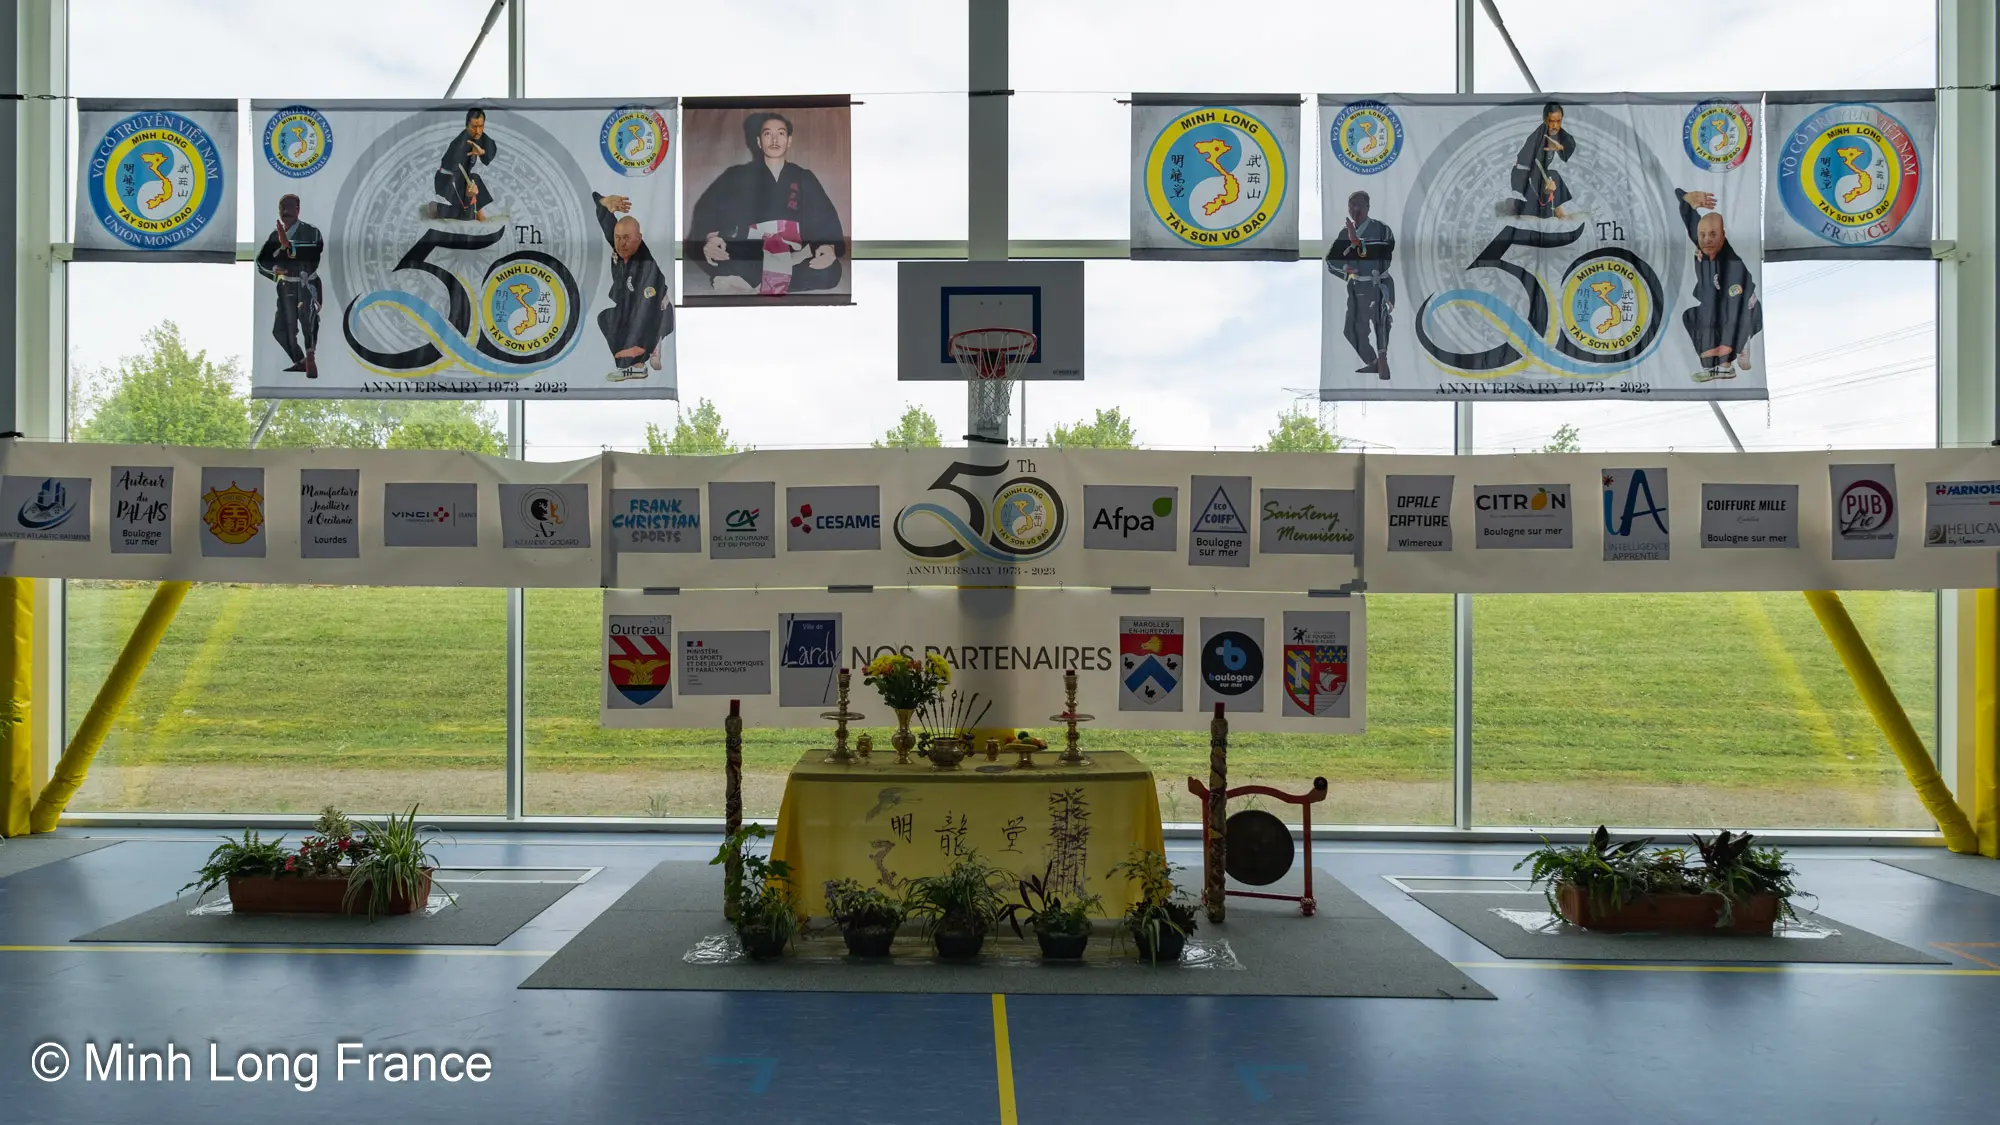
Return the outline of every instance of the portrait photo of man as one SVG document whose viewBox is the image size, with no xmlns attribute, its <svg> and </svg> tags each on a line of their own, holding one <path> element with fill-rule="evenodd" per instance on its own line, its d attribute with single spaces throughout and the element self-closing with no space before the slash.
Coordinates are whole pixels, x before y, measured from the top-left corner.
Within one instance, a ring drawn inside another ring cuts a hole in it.
<svg viewBox="0 0 2000 1125">
<path fill-rule="evenodd" d="M 284 194 L 279 200 L 275 229 L 268 235 L 254 262 L 260 274 L 276 283 L 276 303 L 272 334 L 292 363 L 284 372 L 305 374 L 308 379 L 317 378 L 316 350 L 323 296 L 322 283 L 318 275 L 324 244 L 320 229 L 300 219 L 301 203 L 297 194 Z"/>
<path fill-rule="evenodd" d="M 1752 338 L 1762 329 L 1762 311 L 1756 283 L 1747 264 L 1728 243 L 1723 216 L 1715 210 L 1716 198 L 1710 191 L 1676 191 L 1679 213 L 1695 249 L 1694 306 L 1683 312 L 1682 322 L 1701 366 L 1691 377 L 1698 383 L 1734 378 L 1737 372 L 1753 368 L 1746 351 Z"/>
<path fill-rule="evenodd" d="M 675 325 L 672 301 L 665 274 L 644 240 L 640 220 L 631 214 L 631 203 L 627 196 L 592 193 L 597 219 L 611 248 L 611 307 L 598 312 L 597 323 L 615 366 L 606 378 L 614 382 L 647 378 L 648 369 L 662 369 L 661 347 Z"/>
<path fill-rule="evenodd" d="M 716 169 L 692 200 L 683 250 L 685 294 L 691 304 L 706 296 L 724 298 L 784 298 L 802 295 L 844 298 L 850 287 L 845 211 L 848 192 L 847 106 L 756 110 L 704 109 L 691 103 L 684 132 L 688 183 L 696 184 Z"/>
<path fill-rule="evenodd" d="M 1390 378 L 1388 344 L 1395 299 L 1395 283 L 1389 272 L 1395 246 L 1394 232 L 1384 223 L 1370 216 L 1370 195 L 1365 191 L 1352 191 L 1347 200 L 1348 217 L 1343 228 L 1334 234 L 1326 259 L 1328 273 L 1346 280 L 1347 296 L 1343 333 L 1361 363 L 1356 373 L 1375 374 L 1385 381 Z"/>
</svg>

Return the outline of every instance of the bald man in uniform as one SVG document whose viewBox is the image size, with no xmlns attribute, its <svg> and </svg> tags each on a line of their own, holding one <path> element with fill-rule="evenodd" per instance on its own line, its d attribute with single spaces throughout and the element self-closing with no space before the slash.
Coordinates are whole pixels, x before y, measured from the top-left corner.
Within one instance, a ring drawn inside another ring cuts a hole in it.
<svg viewBox="0 0 2000 1125">
<path fill-rule="evenodd" d="M 647 362 L 657 371 L 663 367 L 659 348 L 674 326 L 672 303 L 665 275 L 646 245 L 638 219 L 630 215 L 631 203 L 626 196 L 593 194 L 596 216 L 612 250 L 610 295 L 614 306 L 601 311 L 596 320 L 617 367 L 607 376 L 610 382 L 647 378 Z"/>
<path fill-rule="evenodd" d="M 1745 353 L 1750 341 L 1762 328 L 1761 304 L 1750 269 L 1729 245 L 1722 216 L 1714 210 L 1717 201 L 1711 192 L 1676 190 L 1680 215 L 1695 249 L 1694 307 L 1683 312 L 1682 322 L 1702 366 L 1691 378 L 1698 383 L 1734 378 L 1737 370 L 1749 371 L 1752 365 Z"/>
</svg>

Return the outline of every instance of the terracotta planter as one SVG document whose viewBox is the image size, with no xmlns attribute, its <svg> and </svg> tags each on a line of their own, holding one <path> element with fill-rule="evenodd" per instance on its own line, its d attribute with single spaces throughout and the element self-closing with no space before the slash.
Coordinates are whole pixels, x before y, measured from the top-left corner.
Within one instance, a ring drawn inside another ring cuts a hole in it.
<svg viewBox="0 0 2000 1125">
<path fill-rule="evenodd" d="M 933 934 L 934 945 L 939 956 L 951 960 L 967 960 L 978 956 L 982 948 L 986 935 L 984 931 L 969 933 L 948 932 L 941 930 Z"/>
<path fill-rule="evenodd" d="M 367 902 L 359 895 L 350 909 L 345 903 L 348 881 L 345 876 L 311 877 L 238 876 L 229 878 L 227 884 L 233 912 L 242 914 L 296 913 L 303 914 L 367 914 Z M 393 897 L 382 913 L 394 915 L 408 914 L 421 909 L 428 902 L 432 871 L 425 869 L 417 895 Z"/>
<path fill-rule="evenodd" d="M 1772 932 L 1780 906 L 1776 895 L 1760 895 L 1734 903 L 1731 926 L 1717 927 L 1725 902 L 1720 894 L 1659 894 L 1642 896 L 1628 904 L 1600 909 L 1577 887 L 1565 885 L 1556 888 L 1559 909 L 1564 920 L 1583 928 L 1609 932 L 1649 931 L 1654 932 L 1713 932 L 1768 935 Z"/>
<path fill-rule="evenodd" d="M 1037 937 L 1043 959 L 1048 960 L 1081 960 L 1091 935 L 1087 932 L 1075 934 L 1051 934 L 1037 930 Z"/>
<path fill-rule="evenodd" d="M 896 927 L 879 927 L 844 928 L 843 937 L 850 954 L 857 957 L 872 958 L 888 957 L 897 931 Z"/>
</svg>

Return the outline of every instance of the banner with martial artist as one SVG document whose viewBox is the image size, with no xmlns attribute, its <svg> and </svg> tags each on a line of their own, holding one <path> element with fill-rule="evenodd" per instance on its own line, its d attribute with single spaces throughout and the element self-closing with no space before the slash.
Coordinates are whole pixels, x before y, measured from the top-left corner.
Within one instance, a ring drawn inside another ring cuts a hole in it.
<svg viewBox="0 0 2000 1125">
<path fill-rule="evenodd" d="M 1134 93 L 1131 99 L 1132 143 L 1130 257 L 1143 260 L 1247 259 L 1296 261 L 1298 245 L 1297 158 L 1301 99 L 1297 95 L 1195 94 Z"/>
<path fill-rule="evenodd" d="M 845 304 L 851 302 L 851 101 L 846 95 L 830 96 L 747 98 L 690 98 L 683 101 L 683 173 L 687 186 L 684 211 L 683 304 L 691 305 Z"/>
<path fill-rule="evenodd" d="M 639 398 L 677 398 L 673 296 L 669 284 L 674 214 L 674 98 L 627 102 L 595 100 L 253 102 L 257 325 L 252 384 L 255 397 Z"/>
<path fill-rule="evenodd" d="M 74 257 L 78 261 L 199 261 L 229 263 L 235 262 L 237 205 L 235 192 L 237 108 L 235 100 L 175 100 L 170 102 L 79 98 Z"/>
<path fill-rule="evenodd" d="M 1765 260 L 1774 261 L 1831 259 L 1866 260 L 1930 260 L 1933 223 L 1931 183 L 1936 119 L 1934 93 L 1928 89 L 1874 91 L 1772 92 L 1766 96 L 1769 136 L 1770 181 L 1765 196 Z"/>
<path fill-rule="evenodd" d="M 1759 99 L 1756 94 L 1399 95 L 1321 95 L 1322 207 L 1329 248 L 1324 261 L 1321 398 L 1437 401 L 1606 398 L 1633 399 L 1765 399 L 1760 233 Z"/>
</svg>

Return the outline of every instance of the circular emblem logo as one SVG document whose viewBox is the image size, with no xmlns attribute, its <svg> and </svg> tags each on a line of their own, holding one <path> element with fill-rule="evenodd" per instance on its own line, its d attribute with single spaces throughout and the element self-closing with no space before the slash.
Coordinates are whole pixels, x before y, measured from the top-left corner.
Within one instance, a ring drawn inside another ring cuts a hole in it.
<svg viewBox="0 0 2000 1125">
<path fill-rule="evenodd" d="M 1857 480 L 1846 487 L 1838 497 L 1837 516 L 1839 533 L 1845 538 L 1876 538 L 1870 534 L 1884 528 L 1893 516 L 1895 507 L 1893 495 L 1885 486 L 1875 480 Z"/>
<path fill-rule="evenodd" d="M 1333 155 L 1349 170 L 1363 175 L 1378 173 L 1389 167 L 1399 155 L 1403 139 L 1400 120 L 1392 108 L 1378 101 L 1358 101 L 1345 106 L 1335 117 L 1330 129 L 1329 140 Z"/>
<path fill-rule="evenodd" d="M 562 342 L 575 314 L 568 299 L 568 289 L 556 270 L 538 258 L 519 257 L 493 270 L 483 286 L 481 308 L 486 338 L 511 357 L 535 357 Z"/>
<path fill-rule="evenodd" d="M 1778 192 L 1788 214 L 1799 226 L 1826 241 L 1849 246 L 1866 246 L 1892 237 L 1914 210 L 1922 179 L 1921 159 L 1914 140 L 1898 119 L 1869 104 L 1844 103 L 1823 108 L 1803 121 L 1788 137 L 1778 160 Z"/>
<path fill-rule="evenodd" d="M 213 220 L 222 195 L 225 174 L 211 137 L 195 122 L 171 111 L 147 111 L 129 116 L 111 126 L 98 142 L 91 163 L 91 205 L 101 225 L 117 239 L 137 248 L 151 250 L 172 248 L 194 237 Z"/>
<path fill-rule="evenodd" d="M 1148 154 L 1145 179 L 1152 215 L 1182 241 L 1204 248 L 1236 247 L 1257 236 L 1278 213 L 1288 189 L 1289 170 L 1278 139 L 1264 121 L 1243 109 L 1228 107 L 1201 107 L 1169 123 L 1154 140 Z"/>
<path fill-rule="evenodd" d="M 1259 686 L 1263 673 L 1263 657 L 1260 645 L 1246 634 L 1238 631 L 1224 631 L 1213 636 L 1203 648 L 1200 667 L 1204 683 L 1217 694 L 1229 696 L 1243 695 Z"/>
<path fill-rule="evenodd" d="M 262 147 L 268 162 L 279 174 L 292 178 L 308 177 L 318 171 L 329 158 L 333 145 L 333 134 L 327 121 L 319 112 L 309 106 L 295 105 L 279 109 L 269 119 L 263 134 Z"/>
<path fill-rule="evenodd" d="M 203 521 L 217 540 L 233 546 L 245 544 L 261 530 L 263 518 L 261 497 L 257 489 L 242 490 L 233 483 L 226 489 L 212 489 L 203 495 Z"/>
<path fill-rule="evenodd" d="M 1561 294 L 1561 333 L 1558 346 L 1567 354 L 1601 360 L 1613 360 L 1637 354 L 1647 346 L 1657 331 L 1660 287 L 1656 277 L 1643 262 L 1626 251 L 1611 249 L 1585 255 L 1573 262 L 1563 279 Z"/>
<path fill-rule="evenodd" d="M 607 117 L 600 131 L 600 151 L 612 171 L 627 176 L 643 176 L 651 174 L 661 166 L 669 152 L 669 129 L 664 116 L 652 108 L 632 106 L 615 109 Z"/>
<path fill-rule="evenodd" d="M 1729 171 L 1741 165 L 1752 150 L 1753 119 L 1749 111 L 1738 102 L 1721 99 L 1711 99 L 1698 104 L 1690 110 L 1684 122 L 1683 139 L 1686 152 L 1695 167 L 1717 172 Z"/>
<path fill-rule="evenodd" d="M 552 538 L 559 532 L 569 515 L 566 502 L 558 490 L 545 486 L 536 486 L 528 489 L 522 494 L 519 504 L 519 513 L 537 538 Z"/>
<path fill-rule="evenodd" d="M 1038 482 L 1028 479 L 1015 479 L 1004 486 L 996 493 L 992 506 L 994 524 L 993 534 L 1000 544 L 1018 553 L 1032 553 L 1044 547 L 1061 529 L 1061 507 L 1050 492 Z"/>
</svg>

